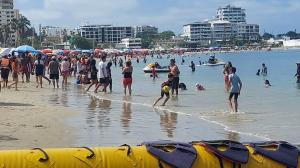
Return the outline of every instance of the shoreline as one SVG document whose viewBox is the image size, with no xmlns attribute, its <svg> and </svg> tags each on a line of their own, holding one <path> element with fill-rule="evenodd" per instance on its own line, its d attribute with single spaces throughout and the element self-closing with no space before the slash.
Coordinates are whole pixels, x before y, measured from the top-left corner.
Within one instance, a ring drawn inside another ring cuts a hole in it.
<svg viewBox="0 0 300 168">
<path fill-rule="evenodd" d="M 0 104 L 1 108 L 0 113 L 2 117 L 0 119 L 0 149 L 15 149 L 37 147 L 68 147 L 75 143 L 74 140 L 74 132 L 73 128 L 65 123 L 65 120 L 69 117 L 75 114 L 73 110 L 72 113 L 68 108 L 50 105 L 48 102 L 44 101 L 42 97 L 50 96 L 54 92 L 58 92 L 63 91 L 51 89 L 45 81 L 45 88 L 35 88 L 35 83 L 31 82 L 31 83 L 20 84 L 19 91 L 15 91 L 14 88 L 8 89 L 6 88 L 1 90 L 0 95 Z"/>
</svg>

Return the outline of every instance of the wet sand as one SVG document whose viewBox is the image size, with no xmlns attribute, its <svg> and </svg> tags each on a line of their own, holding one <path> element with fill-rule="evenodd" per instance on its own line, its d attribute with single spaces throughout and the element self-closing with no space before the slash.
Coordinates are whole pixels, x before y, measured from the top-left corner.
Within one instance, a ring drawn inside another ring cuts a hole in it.
<svg viewBox="0 0 300 168">
<path fill-rule="evenodd" d="M 56 91 L 47 84 L 45 84 L 45 88 L 41 89 L 40 88 L 36 89 L 34 83 L 20 84 L 19 91 L 15 91 L 14 88 L 9 89 L 5 88 L 1 90 L 0 95 L 0 149 L 14 149 L 40 147 L 69 147 L 75 142 L 72 133 L 74 129 L 64 123 L 65 118 L 72 115 L 77 115 L 67 109 L 68 108 L 52 106 L 47 102 L 43 101 L 42 96 L 46 97 Z"/>
</svg>

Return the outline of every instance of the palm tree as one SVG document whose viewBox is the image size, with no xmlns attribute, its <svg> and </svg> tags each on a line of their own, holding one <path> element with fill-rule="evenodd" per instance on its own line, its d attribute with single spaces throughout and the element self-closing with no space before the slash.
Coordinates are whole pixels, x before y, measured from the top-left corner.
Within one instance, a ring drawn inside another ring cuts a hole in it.
<svg viewBox="0 0 300 168">
<path fill-rule="evenodd" d="M 19 37 L 20 39 L 16 39 L 16 41 L 21 41 L 19 40 L 26 37 L 24 37 L 25 32 L 29 29 L 31 24 L 30 21 L 24 16 L 22 16 L 18 19 L 12 19 L 11 24 L 12 31 L 13 29 L 17 34 L 17 38 Z"/>
<path fill-rule="evenodd" d="M 11 28 L 11 24 L 9 24 L 11 23 L 0 26 L 0 40 L 2 44 L 4 47 L 9 46 L 11 45 L 12 33 L 14 33 L 14 32 Z"/>
</svg>

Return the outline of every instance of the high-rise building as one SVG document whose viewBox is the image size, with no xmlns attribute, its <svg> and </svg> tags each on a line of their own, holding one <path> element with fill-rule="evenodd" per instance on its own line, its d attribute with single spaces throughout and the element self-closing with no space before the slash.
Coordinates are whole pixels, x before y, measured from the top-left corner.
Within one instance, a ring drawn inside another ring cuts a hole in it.
<svg viewBox="0 0 300 168">
<path fill-rule="evenodd" d="M 255 24 L 248 24 L 244 23 L 240 23 L 236 25 L 237 27 L 237 32 L 236 36 L 239 40 L 252 41 L 257 41 L 259 38 L 259 25 Z"/>
<path fill-rule="evenodd" d="M 79 35 L 87 39 L 95 41 L 97 43 L 112 43 L 116 44 L 121 42 L 123 40 L 121 39 L 129 38 L 133 38 L 134 36 L 134 31 L 133 27 L 127 26 L 121 26 L 103 25 L 86 25 L 82 26 L 78 26 L 80 27 L 76 29 Z"/>
<path fill-rule="evenodd" d="M 183 27 L 184 32 L 182 36 L 186 37 L 186 40 L 191 43 L 199 43 L 203 45 L 206 45 L 214 43 L 212 42 L 222 41 L 226 41 L 230 40 L 230 38 L 236 34 L 236 32 L 235 25 L 227 21 L 215 20 L 210 20 L 208 21 L 191 23 L 191 24 L 184 25 L 184 29 Z"/>
<path fill-rule="evenodd" d="M 0 0 L 0 26 L 9 24 L 13 19 L 18 19 L 20 17 L 19 10 L 15 9 L 14 10 L 14 5 L 13 0 Z M 11 43 L 13 43 L 14 44 L 16 39 L 17 33 L 10 33 Z"/>
<path fill-rule="evenodd" d="M 138 33 L 148 32 L 156 34 L 158 33 L 158 28 L 154 27 L 155 26 L 144 25 L 142 26 L 136 26 L 134 30 L 135 36 L 136 37 Z"/>
<path fill-rule="evenodd" d="M 255 24 L 246 24 L 246 16 L 245 9 L 228 5 L 228 6 L 218 9 L 216 19 L 214 19 L 202 22 L 197 22 L 189 24 L 183 26 L 183 34 L 182 36 L 186 37 L 186 41 L 190 43 L 199 43 L 205 45 L 220 41 L 227 41 L 233 38 L 237 38 L 238 40 L 251 41 L 257 41 L 259 37 L 259 25 Z"/>
<path fill-rule="evenodd" d="M 216 19 L 226 21 L 228 21 L 232 23 L 246 23 L 246 16 L 245 9 L 241 8 L 242 7 L 237 7 L 229 5 L 225 6 L 227 7 L 221 7 L 217 10 L 217 14 Z"/>
</svg>

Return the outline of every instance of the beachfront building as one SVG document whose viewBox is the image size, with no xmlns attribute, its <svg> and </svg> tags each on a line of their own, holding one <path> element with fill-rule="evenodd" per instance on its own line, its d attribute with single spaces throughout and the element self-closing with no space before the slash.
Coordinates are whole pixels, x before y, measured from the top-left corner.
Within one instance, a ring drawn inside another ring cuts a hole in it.
<svg viewBox="0 0 300 168">
<path fill-rule="evenodd" d="M 196 22 L 184 25 L 183 28 L 183 35 L 188 43 L 193 44 L 208 45 L 212 44 L 216 42 L 225 42 L 235 38 L 238 40 L 247 41 L 251 41 L 256 42 L 259 38 L 259 25 L 255 24 L 250 24 L 246 23 L 246 16 L 245 9 L 228 5 L 228 6 L 218 9 L 216 18 L 211 20 L 207 20 L 202 22 Z"/>
<path fill-rule="evenodd" d="M 133 38 L 134 36 L 134 31 L 133 27 L 127 26 L 122 26 L 102 25 L 82 25 L 84 26 L 79 26 L 79 28 L 77 28 L 77 31 L 79 35 L 89 40 L 91 40 L 97 43 L 105 43 L 116 44 L 121 43 L 122 39 L 129 38 Z"/>
<path fill-rule="evenodd" d="M 121 40 L 123 41 L 119 44 L 116 46 L 120 46 L 117 48 L 133 49 L 141 49 L 142 47 L 142 39 L 140 38 L 126 38 Z"/>
<path fill-rule="evenodd" d="M 184 31 L 182 36 L 186 37 L 186 41 L 190 43 L 198 43 L 202 45 L 207 45 L 211 44 L 215 42 L 225 41 L 229 41 L 232 36 L 235 36 L 237 30 L 236 29 L 235 24 L 233 24 L 227 21 L 215 20 L 209 20 L 207 21 L 201 22 L 197 22 L 185 25 L 183 29 Z"/>
<path fill-rule="evenodd" d="M 260 36 L 259 33 L 259 25 L 255 24 L 240 23 L 236 25 L 237 29 L 237 33 L 236 35 L 237 39 L 245 41 L 256 41 L 258 40 Z"/>
<path fill-rule="evenodd" d="M 136 37 L 138 33 L 142 33 L 147 32 L 155 34 L 159 33 L 158 32 L 158 28 L 154 27 L 155 26 L 144 25 L 142 26 L 136 26 L 134 29 L 134 34 L 135 34 L 134 36 Z"/>
<path fill-rule="evenodd" d="M 13 19 L 19 19 L 20 17 L 19 11 L 18 9 L 14 9 L 14 5 L 13 0 L 0 0 L 0 26 L 6 25 L 10 23 Z M 18 34 L 15 32 L 16 33 L 11 33 L 9 38 L 10 38 L 12 44 L 15 44 L 17 37 Z M 6 44 L 1 44 L 4 45 Z"/>
<path fill-rule="evenodd" d="M 224 21 L 228 21 L 232 23 L 246 23 L 246 16 L 245 9 L 244 9 L 240 7 L 230 6 L 232 5 L 228 5 L 225 7 L 221 7 L 217 9 L 217 14 L 216 19 Z"/>
</svg>

